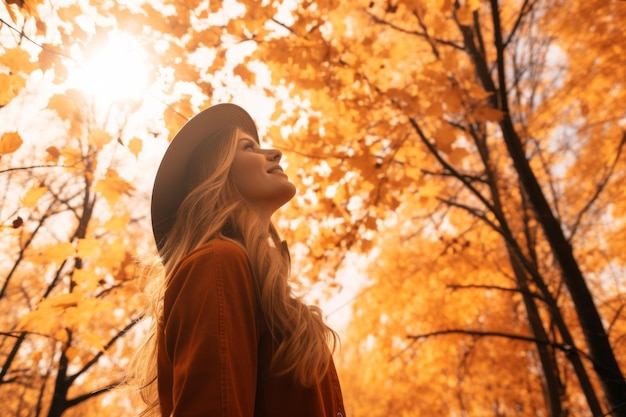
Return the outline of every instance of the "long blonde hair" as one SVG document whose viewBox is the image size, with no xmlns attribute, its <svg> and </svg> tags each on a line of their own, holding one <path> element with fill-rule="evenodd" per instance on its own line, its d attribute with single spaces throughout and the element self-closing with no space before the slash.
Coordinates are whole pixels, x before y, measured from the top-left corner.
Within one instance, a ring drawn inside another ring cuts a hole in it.
<svg viewBox="0 0 626 417">
<path fill-rule="evenodd" d="M 266 322 L 276 347 L 271 367 L 276 374 L 292 374 L 295 380 L 305 386 L 313 385 L 325 375 L 331 362 L 331 354 L 328 344 L 334 349 L 337 341 L 336 333 L 325 324 L 319 308 L 306 305 L 292 294 L 288 281 L 290 261 L 288 252 L 282 243 L 275 226 L 271 222 L 268 230 L 246 203 L 230 180 L 229 171 L 237 149 L 237 139 L 241 130 L 235 128 L 221 130 L 212 140 L 206 140 L 195 153 L 189 165 L 187 196 L 179 208 L 175 222 L 160 253 L 163 264 L 162 272 L 146 290 L 151 300 L 151 307 L 148 314 L 152 319 L 146 340 L 131 360 L 128 370 L 128 379 L 131 384 L 138 386 L 147 408 L 141 415 L 159 415 L 159 403 L 157 387 L 157 334 L 162 323 L 163 297 L 176 267 L 190 252 L 215 238 L 227 239 L 236 243 L 246 251 L 252 267 L 255 291 Z"/>
</svg>

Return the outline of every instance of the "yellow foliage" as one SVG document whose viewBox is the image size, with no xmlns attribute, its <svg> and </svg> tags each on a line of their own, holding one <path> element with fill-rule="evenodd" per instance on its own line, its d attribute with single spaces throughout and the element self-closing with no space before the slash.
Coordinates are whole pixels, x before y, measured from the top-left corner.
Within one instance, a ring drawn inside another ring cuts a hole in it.
<svg viewBox="0 0 626 417">
<path fill-rule="evenodd" d="M 175 110 L 168 106 L 164 112 L 164 121 L 169 133 L 168 136 L 168 140 L 171 141 L 175 135 L 182 127 L 186 121 L 184 117 L 179 113 L 175 111 Z"/>
<path fill-rule="evenodd" d="M 53 45 L 46 45 L 44 44 L 38 58 L 39 67 L 42 71 L 46 71 L 53 68 L 57 65 L 59 65 L 61 61 L 59 55 L 55 53 L 50 50 Z"/>
<path fill-rule="evenodd" d="M 473 115 L 477 121 L 482 122 L 497 122 L 501 120 L 504 115 L 505 114 L 501 111 L 488 106 L 479 106 L 474 110 Z"/>
<path fill-rule="evenodd" d="M 433 139 L 434 137 L 437 149 L 444 153 L 449 154 L 452 150 L 452 145 L 457 141 L 457 135 L 455 129 L 447 123 L 442 123 L 433 134 Z"/>
<path fill-rule="evenodd" d="M 455 14 L 457 19 L 461 25 L 467 26 L 471 26 L 472 24 L 472 11 L 468 4 L 464 4 L 455 10 Z"/>
<path fill-rule="evenodd" d="M 125 213 L 121 215 L 114 215 L 105 222 L 103 226 L 107 231 L 114 232 L 121 231 L 125 229 L 129 221 L 130 217 L 128 213 Z"/>
<path fill-rule="evenodd" d="M 61 155 L 61 153 L 56 146 L 51 146 L 47 148 L 46 149 L 46 153 L 45 162 L 47 162 L 58 163 L 59 158 Z"/>
<path fill-rule="evenodd" d="M 60 155 L 63 158 L 64 166 L 71 170 L 76 169 L 84 169 L 85 167 L 82 154 L 79 150 L 71 146 L 66 146 L 60 151 Z M 51 150 L 51 155 L 54 157 L 58 151 Z"/>
<path fill-rule="evenodd" d="M 109 143 L 113 138 L 109 133 L 102 129 L 93 129 L 89 134 L 88 140 L 90 144 L 94 145 L 97 150 L 101 150 L 103 146 Z"/>
<path fill-rule="evenodd" d="M 78 239 L 76 246 L 76 255 L 81 258 L 87 258 L 96 256 L 99 252 L 99 244 L 97 239 L 93 238 L 86 238 L 84 239 Z"/>
<path fill-rule="evenodd" d="M 107 170 L 104 178 L 98 181 L 94 189 L 101 194 L 112 208 L 116 204 L 122 195 L 128 195 L 135 189 L 129 182 L 120 177 L 117 171 L 111 168 Z"/>
<path fill-rule="evenodd" d="M 21 204 L 26 208 L 30 208 L 34 207 L 40 198 L 48 192 L 48 187 L 44 186 L 32 186 L 21 199 Z"/>
<path fill-rule="evenodd" d="M 19 72 L 28 73 L 34 71 L 37 67 L 37 63 L 32 61 L 29 53 L 24 49 L 20 47 L 14 47 L 6 50 L 0 57 L 0 65 L 8 67 L 11 73 Z"/>
<path fill-rule="evenodd" d="M 99 277 L 93 270 L 89 269 L 78 269 L 74 271 L 72 277 L 73 281 L 79 286 L 81 292 L 89 294 L 96 290 L 99 284 Z"/>
<path fill-rule="evenodd" d="M 14 73 L 8 74 L 0 73 L 0 106 L 3 106 L 7 104 L 18 95 L 20 91 L 24 88 L 26 83 L 26 79 L 22 75 Z"/>
<path fill-rule="evenodd" d="M 137 158 L 138 158 L 143 146 L 143 142 L 141 139 L 137 138 L 133 138 L 129 141 L 128 145 L 128 148 L 133 155 Z"/>
<path fill-rule="evenodd" d="M 248 69 L 247 65 L 242 64 L 238 64 L 233 70 L 233 74 L 239 76 L 243 81 L 249 85 L 251 85 L 255 84 L 256 80 L 256 74 Z"/>
<path fill-rule="evenodd" d="M 77 16 L 81 15 L 82 11 L 80 5 L 76 4 L 72 4 L 66 7 L 62 7 L 57 10 L 57 13 L 60 19 L 64 21 L 68 21 L 70 22 L 75 20 Z"/>
<path fill-rule="evenodd" d="M 69 120 L 74 118 L 79 111 L 80 107 L 80 103 L 78 103 L 74 100 L 69 95 L 65 94 L 54 94 L 50 99 L 46 108 L 52 109 L 64 120 Z"/>
<path fill-rule="evenodd" d="M 14 152 L 21 147 L 23 142 L 21 136 L 16 132 L 5 132 L 0 139 L 0 155 L 7 154 Z"/>
<path fill-rule="evenodd" d="M 41 247 L 37 250 L 35 256 L 30 260 L 33 262 L 39 262 L 46 263 L 51 262 L 59 264 L 65 261 L 69 258 L 73 256 L 75 252 L 75 248 L 71 243 L 67 242 L 61 242 L 56 244 L 48 245 Z"/>
</svg>

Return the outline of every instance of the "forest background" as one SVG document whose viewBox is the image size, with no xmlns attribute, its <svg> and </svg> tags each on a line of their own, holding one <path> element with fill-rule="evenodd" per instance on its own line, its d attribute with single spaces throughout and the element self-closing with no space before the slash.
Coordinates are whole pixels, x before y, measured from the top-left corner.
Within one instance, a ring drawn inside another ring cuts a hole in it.
<svg viewBox="0 0 626 417">
<path fill-rule="evenodd" d="M 80 1 L 4 0 L 0 10 L 0 332 L 0 403 L 3 417 L 133 415 L 141 408 L 137 396 L 119 386 L 126 363 L 142 338 L 144 300 L 140 292 L 145 268 L 156 255 L 149 224 L 150 187 L 159 159 L 172 136 L 197 110 L 224 100 L 244 105 L 258 122 L 264 141 L 284 151 L 287 172 L 298 186 L 299 196 L 275 217 L 294 254 L 294 283 L 313 302 L 342 299 L 326 312 L 341 311 L 342 347 L 336 354 L 349 416 L 626 416 L 626 270 L 626 155 L 626 2 L 617 0 L 456 0 L 122 1 Z"/>
</svg>

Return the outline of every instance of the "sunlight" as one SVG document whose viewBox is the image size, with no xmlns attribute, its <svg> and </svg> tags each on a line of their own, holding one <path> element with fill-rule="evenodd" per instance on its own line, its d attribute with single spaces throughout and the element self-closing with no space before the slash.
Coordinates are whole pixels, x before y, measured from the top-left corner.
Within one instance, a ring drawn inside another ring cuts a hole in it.
<svg viewBox="0 0 626 417">
<path fill-rule="evenodd" d="M 147 53 L 142 47 L 131 35 L 121 32 L 112 32 L 108 34 L 109 41 L 77 67 L 72 77 L 76 87 L 95 100 L 110 103 L 136 98 L 142 94 L 147 87 Z"/>
</svg>

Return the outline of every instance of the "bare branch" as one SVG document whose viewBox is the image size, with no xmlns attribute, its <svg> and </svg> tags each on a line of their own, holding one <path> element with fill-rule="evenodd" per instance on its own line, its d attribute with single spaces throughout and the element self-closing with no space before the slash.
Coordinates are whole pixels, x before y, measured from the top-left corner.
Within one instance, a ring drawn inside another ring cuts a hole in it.
<svg viewBox="0 0 626 417">
<path fill-rule="evenodd" d="M 523 341 L 538 344 L 547 345 L 562 351 L 568 356 L 575 354 L 589 359 L 588 354 L 570 345 L 556 342 L 549 340 L 540 340 L 530 336 L 509 333 L 490 331 L 469 330 L 457 329 L 450 329 L 448 330 L 442 330 L 416 335 L 407 335 L 407 338 L 414 340 L 419 340 L 434 336 L 457 334 L 467 335 L 479 337 L 497 337 Z"/>
</svg>

